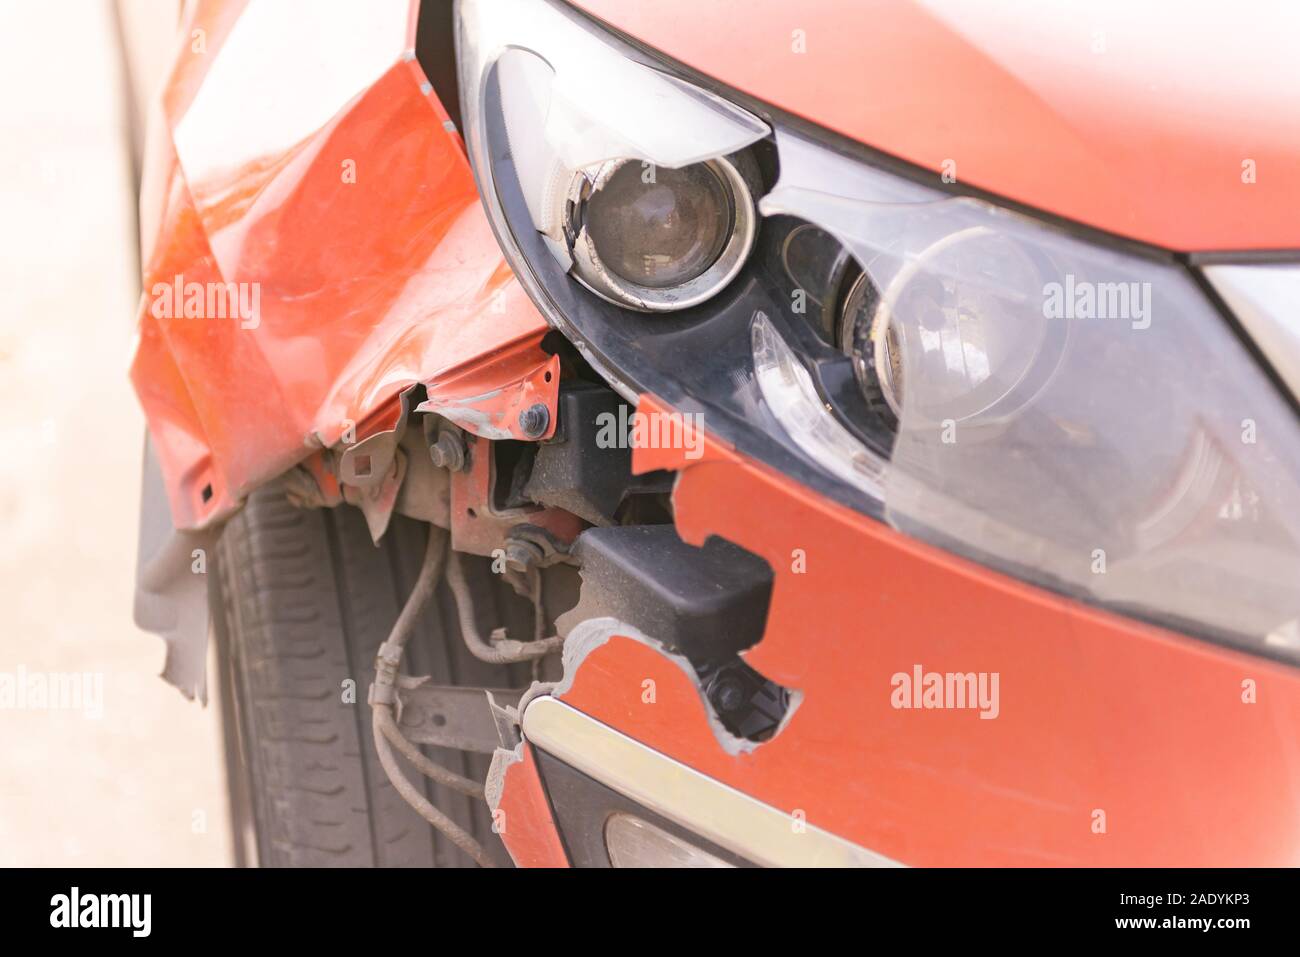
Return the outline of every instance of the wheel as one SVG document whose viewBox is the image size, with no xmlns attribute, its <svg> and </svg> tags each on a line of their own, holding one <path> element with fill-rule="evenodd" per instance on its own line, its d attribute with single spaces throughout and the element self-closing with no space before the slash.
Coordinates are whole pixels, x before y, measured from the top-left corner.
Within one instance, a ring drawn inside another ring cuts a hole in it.
<svg viewBox="0 0 1300 957">
<path fill-rule="evenodd" d="M 396 515 L 381 545 L 373 545 L 360 512 L 349 506 L 316 510 L 299 509 L 274 486 L 256 492 L 224 529 L 217 551 L 212 600 L 237 862 L 265 866 L 473 866 L 473 862 L 419 816 L 390 785 L 375 753 L 367 695 L 377 648 L 386 637 L 415 582 L 427 538 L 427 526 Z M 487 665 L 471 656 L 461 640 L 442 584 L 408 644 L 404 672 L 432 676 L 435 683 L 517 688 L 528 682 L 528 668 Z M 428 799 L 473 834 L 503 866 L 510 864 L 485 804 L 436 785 L 407 768 L 410 780 L 423 783 Z M 483 781 L 489 756 L 428 748 L 430 758 L 457 772 Z"/>
</svg>

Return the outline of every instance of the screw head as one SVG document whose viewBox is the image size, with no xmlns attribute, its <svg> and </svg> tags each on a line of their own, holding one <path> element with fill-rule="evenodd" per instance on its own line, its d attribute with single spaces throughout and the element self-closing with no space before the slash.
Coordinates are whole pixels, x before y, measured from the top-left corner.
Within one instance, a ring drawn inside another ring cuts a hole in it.
<svg viewBox="0 0 1300 957">
<path fill-rule="evenodd" d="M 727 714 L 735 712 L 744 706 L 748 697 L 745 682 L 736 675 L 724 675 L 718 679 L 710 690 L 710 698 L 719 712 Z"/>
<path fill-rule="evenodd" d="M 545 433 L 549 425 L 550 415 L 546 405 L 538 403 L 531 406 L 521 412 L 518 421 L 520 429 L 528 438 L 537 438 Z"/>
</svg>

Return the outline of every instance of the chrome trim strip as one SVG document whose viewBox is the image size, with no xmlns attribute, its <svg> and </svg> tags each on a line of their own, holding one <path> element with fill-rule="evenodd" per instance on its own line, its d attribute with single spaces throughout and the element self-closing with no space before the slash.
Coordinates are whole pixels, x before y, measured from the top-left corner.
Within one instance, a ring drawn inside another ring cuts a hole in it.
<svg viewBox="0 0 1300 957">
<path fill-rule="evenodd" d="M 524 736 L 530 743 L 681 826 L 756 864 L 778 867 L 885 867 L 902 865 L 753 798 L 623 734 L 549 695 L 534 699 L 521 716 Z"/>
</svg>

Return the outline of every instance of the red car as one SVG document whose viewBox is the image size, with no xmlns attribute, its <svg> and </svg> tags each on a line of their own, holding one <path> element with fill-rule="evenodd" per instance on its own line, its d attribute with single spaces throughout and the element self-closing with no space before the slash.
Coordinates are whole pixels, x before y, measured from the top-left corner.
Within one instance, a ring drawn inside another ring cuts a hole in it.
<svg viewBox="0 0 1300 957">
<path fill-rule="evenodd" d="M 1300 130 L 1293 5 L 935 1 L 332 0 L 187 3 L 178 51 L 151 119 L 141 206 L 144 291 L 132 377 L 150 424 L 137 619 L 169 640 L 167 678 L 201 697 L 210 610 L 242 861 L 271 865 L 749 866 L 754 865 L 1300 865 Z"/>
</svg>

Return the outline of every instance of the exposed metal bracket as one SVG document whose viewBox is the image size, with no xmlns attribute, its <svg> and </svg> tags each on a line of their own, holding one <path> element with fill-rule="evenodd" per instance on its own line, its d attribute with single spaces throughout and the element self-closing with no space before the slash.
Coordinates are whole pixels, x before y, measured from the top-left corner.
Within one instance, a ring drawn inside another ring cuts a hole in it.
<svg viewBox="0 0 1300 957">
<path fill-rule="evenodd" d="M 518 689 L 492 689 L 434 685 L 426 682 L 410 686 L 403 680 L 398 689 L 400 719 L 398 725 L 404 736 L 412 742 L 478 753 L 491 754 L 499 747 L 501 740 L 493 703 L 516 708 L 523 691 Z"/>
</svg>

